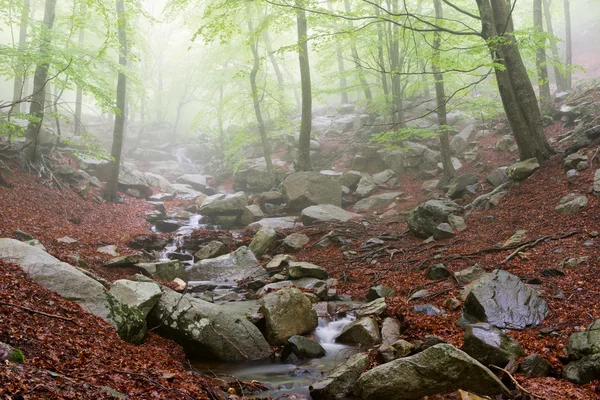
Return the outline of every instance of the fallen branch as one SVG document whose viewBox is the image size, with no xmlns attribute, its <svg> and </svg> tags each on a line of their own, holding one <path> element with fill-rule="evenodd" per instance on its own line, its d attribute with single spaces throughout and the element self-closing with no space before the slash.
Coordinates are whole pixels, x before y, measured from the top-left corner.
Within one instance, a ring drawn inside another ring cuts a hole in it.
<svg viewBox="0 0 600 400">
<path fill-rule="evenodd" d="M 42 315 L 51 318 L 60 319 L 66 321 L 71 322 L 77 325 L 79 325 L 74 319 L 57 315 L 51 314 L 36 310 L 23 306 L 5 302 L 0 301 L 0 305 L 3 305 L 12 307 L 24 310 L 33 313 Z"/>
<path fill-rule="evenodd" d="M 496 365 L 491 365 L 489 366 L 493 368 L 501 371 L 504 372 L 515 385 L 516 388 L 520 391 L 534 398 L 541 399 L 545 399 L 545 397 L 541 396 L 540 396 L 529 391 L 519 384 L 519 383 L 513 375 L 507 370 L 503 368 L 495 366 Z"/>
<path fill-rule="evenodd" d="M 580 231 L 576 231 L 565 235 L 556 237 L 547 236 L 536 239 L 528 242 L 521 245 L 512 253 L 503 260 L 500 264 L 504 264 L 514 258 L 518 254 L 522 251 L 537 246 L 539 243 L 551 240 L 559 240 L 567 238 L 576 234 L 580 233 Z"/>
</svg>

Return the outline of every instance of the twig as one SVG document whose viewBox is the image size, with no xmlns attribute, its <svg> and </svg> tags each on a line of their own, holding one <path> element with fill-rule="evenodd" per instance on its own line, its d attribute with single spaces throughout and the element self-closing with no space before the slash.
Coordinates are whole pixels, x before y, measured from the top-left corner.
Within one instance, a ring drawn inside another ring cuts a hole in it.
<svg viewBox="0 0 600 400">
<path fill-rule="evenodd" d="M 521 245 L 512 253 L 503 260 L 500 264 L 504 264 L 509 261 L 513 258 L 520 252 L 526 249 L 533 248 L 538 244 L 545 241 L 552 240 L 559 240 L 567 238 L 576 234 L 580 233 L 580 231 L 576 231 L 565 235 L 556 237 L 547 236 L 539 238 Z"/>
<path fill-rule="evenodd" d="M 29 312 L 42 315 L 47 317 L 64 320 L 79 325 L 73 318 L 70 318 L 52 314 L 50 314 L 23 306 L 5 302 L 0 301 L 0 305 L 4 305 L 9 306 L 16 308 L 22 309 Z"/>
<path fill-rule="evenodd" d="M 513 375 L 507 370 L 503 368 L 495 366 L 496 365 L 490 365 L 488 366 L 498 370 L 499 370 L 505 373 L 509 378 L 515 385 L 518 390 L 532 397 L 539 399 L 545 399 L 544 397 L 540 396 L 529 391 L 519 384 L 519 383 Z"/>
</svg>

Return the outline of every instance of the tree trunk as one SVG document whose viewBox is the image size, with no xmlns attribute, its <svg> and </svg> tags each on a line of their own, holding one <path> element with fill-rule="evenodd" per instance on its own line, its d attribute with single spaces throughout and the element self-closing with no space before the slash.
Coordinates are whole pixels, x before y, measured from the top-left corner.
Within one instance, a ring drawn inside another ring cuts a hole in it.
<svg viewBox="0 0 600 400">
<path fill-rule="evenodd" d="M 570 0 L 563 0 L 565 17 L 565 39 L 566 55 L 565 62 L 567 67 L 567 71 L 565 73 L 565 90 L 571 90 L 572 86 L 572 74 L 570 68 L 572 65 L 572 29 L 570 7 Z"/>
<path fill-rule="evenodd" d="M 81 117 L 82 111 L 83 91 L 81 85 L 78 84 L 77 87 L 76 96 L 75 113 L 74 120 L 75 118 L 74 135 L 77 136 L 81 136 Z M 83 47 L 85 36 L 85 32 L 82 27 L 79 31 L 79 46 Z M 81 8 L 81 13 L 84 14 L 86 13 L 86 7 L 82 3 Z"/>
<path fill-rule="evenodd" d="M 348 104 L 349 100 L 347 88 L 347 80 L 345 74 L 345 67 L 344 63 L 342 47 L 337 42 L 336 47 L 336 57 L 338 66 L 338 70 L 340 77 L 339 81 L 341 94 L 341 104 Z M 332 1 L 327 1 L 329 11 L 333 14 L 334 12 Z M 332 26 L 336 33 L 339 31 Z"/>
<path fill-rule="evenodd" d="M 497 68 L 495 72 L 496 78 L 504 108 L 519 148 L 521 160 L 536 158 L 540 161 L 548 159 L 553 152 L 544 135 L 542 124 L 542 117 L 534 90 L 524 65 L 513 33 L 514 31 L 510 10 L 505 0 L 477 0 L 482 23 L 482 35 L 487 42 L 494 61 L 503 65 L 503 68 Z M 503 41 L 498 45 L 498 32 L 504 32 Z"/>
<path fill-rule="evenodd" d="M 382 87 L 386 103 L 389 108 L 390 102 L 389 95 L 390 93 L 387 76 L 383 45 L 384 41 L 384 31 L 382 25 L 378 23 L 377 28 L 377 33 L 378 43 L 377 47 L 378 51 L 378 59 L 380 66 Z M 379 1 L 375 7 L 375 13 L 377 18 L 379 18 L 381 14 L 380 5 Z"/>
<path fill-rule="evenodd" d="M 51 40 L 50 34 L 54 24 L 56 4 L 57 0 L 46 0 L 43 24 L 42 38 L 40 48 L 41 59 L 44 61 L 36 66 L 28 125 L 25 133 L 26 141 L 24 149 L 25 152 L 24 157 L 30 162 L 35 163 L 39 152 L 38 145 L 38 138 L 42 125 L 44 117 L 44 107 L 46 99 L 46 87 L 48 76 L 50 53 L 49 55 Z"/>
<path fill-rule="evenodd" d="M 565 80 L 563 74 L 560 69 L 556 64 L 561 62 L 561 58 L 559 54 L 558 47 L 553 39 L 550 44 L 554 60 L 554 72 L 555 82 L 557 87 L 557 91 L 565 91 Z M 544 13 L 546 21 L 547 32 L 550 36 L 554 37 L 554 33 L 553 29 L 552 18 L 550 11 L 550 6 L 551 0 L 543 0 Z"/>
<path fill-rule="evenodd" d="M 127 66 L 128 49 L 126 31 L 126 18 L 123 0 L 117 0 L 116 5 L 118 21 L 118 35 L 120 48 L 119 57 L 119 64 L 122 70 L 118 73 L 117 94 L 116 105 L 119 112 L 115 117 L 115 121 L 111 154 L 112 158 L 110 175 L 106 185 L 104 198 L 109 202 L 118 202 L 118 182 L 123 141 L 124 128 L 126 116 L 126 108 L 127 78 L 123 71 Z"/>
<path fill-rule="evenodd" d="M 272 177 L 274 176 L 271 155 L 271 151 L 263 118 L 261 108 L 259 96 L 259 90 L 257 85 L 256 78 L 260 68 L 260 58 L 259 56 L 257 42 L 254 38 L 253 24 L 252 24 L 250 7 L 248 4 L 247 9 L 247 21 L 249 33 L 249 37 L 252 41 L 250 45 L 253 56 L 253 65 L 250 75 L 250 79 L 253 102 L 256 118 L 261 139 L 266 166 L 268 174 Z"/>
<path fill-rule="evenodd" d="M 362 88 L 368 105 L 373 101 L 372 93 L 363 69 L 361 65 L 359 55 L 356 46 L 352 43 L 350 47 L 352 56 L 354 61 L 358 76 Z M 346 12 L 349 13 L 351 12 L 351 7 L 350 0 L 344 0 L 345 8 Z M 352 21 L 348 21 L 348 27 L 353 31 L 353 25 Z"/>
<path fill-rule="evenodd" d="M 27 39 L 27 33 L 29 18 L 29 14 L 31 6 L 30 4 L 30 0 L 23 0 L 23 7 L 20 20 L 19 42 L 18 46 L 20 56 L 24 52 Z M 13 89 L 13 102 L 20 100 L 23 96 L 24 82 L 26 73 L 24 64 L 21 60 L 19 55 L 18 63 L 15 67 L 15 75 Z M 9 117 L 14 112 L 23 112 L 22 103 L 19 103 L 12 106 L 9 112 Z"/>
<path fill-rule="evenodd" d="M 298 48 L 300 75 L 301 79 L 302 105 L 301 124 L 298 151 L 298 161 L 296 167 L 296 171 L 308 171 L 312 170 L 310 158 L 310 146 L 312 123 L 312 98 L 310 69 L 307 40 L 308 42 L 306 13 L 302 8 L 304 5 L 304 0 L 296 0 L 295 3 L 298 7 L 297 12 Z"/>
<path fill-rule="evenodd" d="M 448 128 L 446 106 L 446 97 L 445 93 L 444 76 L 440 69 L 438 63 L 440 59 L 441 33 L 437 30 L 434 34 L 433 49 L 434 47 L 434 54 L 432 62 L 432 68 L 434 75 L 436 94 L 438 122 L 440 131 L 440 148 L 442 157 L 443 171 L 443 175 L 440 184 L 444 187 L 455 175 L 455 170 L 452 164 Z M 434 0 L 434 5 L 436 17 L 436 23 L 440 23 L 443 19 L 443 12 L 441 0 Z"/>
<path fill-rule="evenodd" d="M 392 120 L 394 124 L 401 128 L 405 128 L 402 92 L 400 76 L 401 69 L 400 56 L 399 42 L 398 38 L 400 34 L 400 28 L 397 24 L 393 24 L 391 31 L 390 58 L 392 79 Z M 393 14 L 398 14 L 399 6 L 398 4 L 399 0 L 392 0 L 392 10 Z"/>
<path fill-rule="evenodd" d="M 278 98 L 279 104 L 280 116 L 282 117 L 286 115 L 285 106 L 285 83 L 283 75 L 280 67 L 276 57 L 272 50 L 271 42 L 268 31 L 266 28 L 263 31 L 263 38 L 269 58 L 275 72 L 278 84 L 279 100 Z"/>
<path fill-rule="evenodd" d="M 553 112 L 552 100 L 551 97 L 545 50 L 545 46 L 546 40 L 544 39 L 538 43 L 536 51 L 536 65 L 539 93 L 539 98 L 540 108 L 543 116 L 551 116 Z M 543 35 L 544 32 L 543 25 L 542 0 L 533 0 L 533 11 L 534 27 L 539 35 Z"/>
</svg>

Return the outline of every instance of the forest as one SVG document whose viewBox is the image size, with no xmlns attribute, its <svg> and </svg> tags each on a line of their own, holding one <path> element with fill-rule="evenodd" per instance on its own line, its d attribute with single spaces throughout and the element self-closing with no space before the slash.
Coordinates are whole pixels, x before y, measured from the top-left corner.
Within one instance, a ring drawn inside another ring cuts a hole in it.
<svg viewBox="0 0 600 400">
<path fill-rule="evenodd" d="M 0 0 L 0 397 L 7 399 L 308 399 L 415 400 L 600 399 L 600 70 L 600 2 L 589 0 Z"/>
</svg>

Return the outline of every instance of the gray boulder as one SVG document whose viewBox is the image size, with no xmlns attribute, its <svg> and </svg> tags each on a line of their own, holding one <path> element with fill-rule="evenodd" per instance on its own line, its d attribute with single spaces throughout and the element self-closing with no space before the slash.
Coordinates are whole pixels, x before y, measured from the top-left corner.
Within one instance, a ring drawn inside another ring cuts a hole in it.
<svg viewBox="0 0 600 400">
<path fill-rule="evenodd" d="M 255 235 L 251 243 L 250 242 L 249 248 L 256 257 L 260 257 L 263 255 L 276 244 L 277 240 L 277 233 L 273 228 L 269 227 L 262 227 Z"/>
<path fill-rule="evenodd" d="M 43 287 L 58 294 L 64 298 L 76 302 L 85 310 L 111 323 L 116 329 L 120 337 L 129 342 L 136 344 L 143 342 L 147 332 L 146 323 L 140 311 L 129 307 L 107 292 L 101 283 L 87 276 L 76 268 L 55 258 L 42 250 L 19 241 L 3 237 L 0 241 L 0 260 L 20 265 L 24 272 L 37 283 Z"/>
<path fill-rule="evenodd" d="M 249 225 L 248 224 L 248 228 L 258 230 L 263 227 L 270 227 L 276 229 L 290 229 L 295 227 L 300 226 L 300 222 L 297 222 L 295 217 L 275 217 L 273 218 L 264 218 Z"/>
<path fill-rule="evenodd" d="M 322 267 L 306 262 L 288 261 L 288 274 L 291 279 L 309 278 L 326 279 L 328 278 L 328 273 Z"/>
<path fill-rule="evenodd" d="M 542 377 L 549 376 L 552 368 L 550 363 L 547 360 L 536 354 L 532 354 L 532 355 L 525 357 L 522 361 L 520 365 L 519 372 L 527 376 L 532 377 Z"/>
<path fill-rule="evenodd" d="M 354 218 L 360 218 L 359 214 L 348 212 L 339 207 L 328 204 L 321 204 L 308 207 L 302 210 L 301 217 L 302 222 L 305 226 L 309 226 L 315 223 L 315 221 L 340 222 L 345 222 Z"/>
<path fill-rule="evenodd" d="M 129 168 L 125 166 L 121 166 L 120 169 L 118 181 L 118 185 L 119 191 L 126 192 L 129 190 L 136 190 L 140 193 L 142 197 L 147 198 L 152 195 L 152 190 L 146 181 L 144 175 L 140 172 L 136 170 Z"/>
<path fill-rule="evenodd" d="M 392 179 L 396 178 L 396 174 L 393 170 L 389 169 L 380 172 L 373 175 L 373 179 L 379 186 L 388 184 Z"/>
<path fill-rule="evenodd" d="M 342 187 L 339 181 L 330 178 L 318 172 L 299 172 L 289 176 L 282 182 L 283 193 L 288 205 L 295 210 L 301 210 L 312 205 L 329 204 L 339 207 L 341 206 Z"/>
<path fill-rule="evenodd" d="M 515 139 L 514 139 L 512 135 L 504 135 L 497 141 L 495 145 L 498 150 L 503 151 L 511 151 L 511 148 L 516 145 Z"/>
<path fill-rule="evenodd" d="M 373 318 L 367 317 L 363 317 L 347 325 L 336 339 L 337 342 L 344 343 L 358 344 L 369 347 L 382 343 L 378 325 Z"/>
<path fill-rule="evenodd" d="M 523 180 L 527 178 L 535 172 L 540 166 L 536 158 L 531 158 L 526 160 L 518 162 L 508 167 L 507 174 L 510 179 L 517 181 Z"/>
<path fill-rule="evenodd" d="M 457 177 L 450 183 L 447 194 L 450 199 L 457 199 L 463 197 L 467 192 L 467 186 L 478 184 L 478 176 L 472 172 L 468 174 L 464 174 Z"/>
<path fill-rule="evenodd" d="M 442 240 L 454 237 L 455 233 L 449 223 L 440 223 L 440 224 L 436 226 L 433 232 L 433 238 L 436 240 Z"/>
<path fill-rule="evenodd" d="M 111 286 L 110 293 L 123 303 L 133 308 L 133 307 L 138 308 L 145 318 L 153 307 L 158 303 L 162 294 L 159 285 L 153 282 L 139 282 L 128 280 L 116 280 Z"/>
<path fill-rule="evenodd" d="M 160 175 L 148 172 L 144 173 L 144 177 L 146 181 L 150 186 L 161 189 L 163 191 L 169 193 L 175 193 L 176 191 L 175 189 L 167 179 Z"/>
<path fill-rule="evenodd" d="M 573 333 L 570 337 L 566 347 L 567 353 L 572 360 L 576 360 L 589 355 L 600 354 L 600 319 L 598 319 L 589 327 L 584 331 Z"/>
<path fill-rule="evenodd" d="M 600 194 L 600 169 L 597 169 L 595 172 L 594 176 L 593 185 L 593 193 L 596 194 Z"/>
<path fill-rule="evenodd" d="M 403 192 L 391 192 L 389 193 L 385 193 L 368 197 L 361 200 L 354 204 L 353 208 L 357 210 L 368 210 L 386 207 L 392 203 L 396 198 L 403 195 Z"/>
<path fill-rule="evenodd" d="M 462 389 L 481 395 L 496 395 L 500 394 L 509 395 L 509 391 L 493 373 L 478 362 L 463 352 L 448 344 L 438 344 L 412 356 L 398 359 L 374 368 L 361 376 L 356 383 L 354 394 L 364 400 L 413 400 L 436 394 L 442 394 Z"/>
<path fill-rule="evenodd" d="M 516 276 L 502 270 L 494 270 L 493 272 L 485 275 L 474 284 L 466 299 L 464 306 L 465 317 L 470 317 L 478 321 L 487 322 L 501 329 L 513 329 L 520 330 L 540 324 L 549 311 L 548 305 L 539 295 L 536 291 L 525 284 Z"/>
<path fill-rule="evenodd" d="M 502 368 L 506 366 L 510 360 L 519 358 L 525 354 L 519 343 L 513 338 L 505 334 L 497 328 L 487 323 L 477 323 L 479 324 L 468 325 L 465 330 L 463 351 L 484 365 L 494 365 Z"/>
<path fill-rule="evenodd" d="M 261 192 L 271 190 L 275 185 L 275 179 L 274 175 L 270 174 L 265 170 L 254 168 L 243 170 L 241 170 L 235 173 L 233 180 L 234 186 L 234 190 L 257 192 Z"/>
<path fill-rule="evenodd" d="M 205 198 L 200 207 L 199 211 L 201 214 L 210 216 L 217 215 L 241 215 L 247 206 L 247 198 L 245 194 L 240 192 L 241 193 L 229 194 L 218 194 Z"/>
<path fill-rule="evenodd" d="M 468 147 L 472 134 L 474 133 L 475 127 L 474 125 L 469 125 L 456 135 L 454 137 L 450 142 L 450 146 L 452 150 L 455 154 L 460 154 Z"/>
<path fill-rule="evenodd" d="M 485 270 L 479 265 L 477 264 L 473 266 L 456 272 L 455 271 L 454 276 L 457 282 L 460 284 L 466 285 L 480 278 L 485 274 Z"/>
<path fill-rule="evenodd" d="M 571 193 L 561 198 L 558 205 L 555 208 L 556 211 L 561 214 L 572 214 L 581 211 L 587 205 L 588 201 L 587 196 Z"/>
<path fill-rule="evenodd" d="M 314 383 L 310 388 L 309 386 L 310 394 L 313 400 L 333 400 L 343 398 L 350 394 L 356 381 L 369 364 L 369 358 L 367 354 L 360 353 L 353 355 L 345 361 L 335 367 L 327 377 Z"/>
<path fill-rule="evenodd" d="M 202 260 L 196 263 L 187 270 L 189 280 L 214 281 L 237 281 L 251 278 L 253 279 L 268 275 L 267 272 L 260 265 L 254 254 L 246 247 L 244 246 L 231 253 L 214 258 Z"/>
<path fill-rule="evenodd" d="M 325 350 L 316 340 L 298 335 L 296 335 L 289 338 L 286 342 L 282 351 L 281 360 L 286 360 L 292 353 L 298 360 L 307 359 L 312 359 L 322 357 L 326 354 Z"/>
<path fill-rule="evenodd" d="M 595 355 L 586 356 L 576 361 L 570 363 L 563 369 L 562 377 L 574 383 L 581 384 L 586 384 L 596 379 L 600 378 L 600 354 L 593 354 Z"/>
<path fill-rule="evenodd" d="M 266 324 L 265 335 L 270 344 L 274 345 L 283 344 L 286 340 L 295 335 L 300 335 L 312 331 L 317 325 L 317 316 L 316 312 L 312 307 L 311 301 L 300 290 L 293 288 L 285 288 L 276 292 L 267 294 L 263 300 L 263 304 L 260 309 L 264 316 Z"/>
<path fill-rule="evenodd" d="M 228 311 L 221 306 L 197 299 L 187 294 L 182 295 L 166 287 L 162 287 L 163 294 L 158 304 L 153 308 L 148 316 L 149 326 L 157 326 L 157 332 L 164 336 L 172 339 L 181 344 L 189 355 L 206 359 L 213 359 L 227 361 L 256 360 L 268 357 L 270 353 L 269 346 L 258 329 L 244 317 Z"/>
<path fill-rule="evenodd" d="M 361 173 L 357 171 L 348 171 L 343 173 L 341 177 L 339 179 L 340 184 L 343 186 L 347 187 L 352 190 L 355 190 L 362 177 Z"/>
<path fill-rule="evenodd" d="M 486 181 L 495 187 L 497 187 L 507 182 L 508 180 L 508 175 L 507 173 L 508 167 L 500 167 L 497 169 L 489 175 L 487 176 Z"/>
<path fill-rule="evenodd" d="M 204 193 L 207 188 L 207 177 L 203 175 L 197 174 L 185 174 L 177 178 L 176 182 L 182 184 L 188 185 L 195 190 Z"/>
<path fill-rule="evenodd" d="M 228 249 L 226 245 L 221 242 L 217 241 L 211 241 L 206 245 L 201 247 L 194 255 L 195 259 L 199 261 L 200 260 L 208 259 L 217 257 L 228 253 Z"/>
<path fill-rule="evenodd" d="M 356 196 L 363 198 L 368 196 L 374 192 L 378 189 L 378 185 L 370 175 L 365 175 L 361 179 L 355 191 Z"/>
<path fill-rule="evenodd" d="M 290 252 L 297 252 L 303 249 L 305 245 L 309 243 L 310 239 L 308 236 L 300 233 L 294 233 L 289 235 L 284 239 L 283 243 L 284 249 Z"/>
<path fill-rule="evenodd" d="M 447 223 L 449 215 L 454 214 L 462 214 L 463 208 L 452 201 L 444 200 L 430 200 L 420 205 L 410 213 L 407 219 L 408 226 L 411 232 L 417 236 L 422 238 L 426 238 L 432 235 L 436 227 L 441 223 Z"/>
<path fill-rule="evenodd" d="M 175 260 L 171 261 L 166 261 L 151 263 L 140 263 L 133 265 L 144 275 L 152 278 L 156 278 L 168 282 L 178 278 L 187 281 L 187 274 L 183 265 L 180 260 Z"/>
<path fill-rule="evenodd" d="M 395 295 L 395 291 L 392 289 L 388 287 L 382 285 L 378 285 L 378 286 L 371 287 L 368 292 L 366 297 L 368 301 L 373 301 L 380 298 L 392 297 Z"/>
</svg>

